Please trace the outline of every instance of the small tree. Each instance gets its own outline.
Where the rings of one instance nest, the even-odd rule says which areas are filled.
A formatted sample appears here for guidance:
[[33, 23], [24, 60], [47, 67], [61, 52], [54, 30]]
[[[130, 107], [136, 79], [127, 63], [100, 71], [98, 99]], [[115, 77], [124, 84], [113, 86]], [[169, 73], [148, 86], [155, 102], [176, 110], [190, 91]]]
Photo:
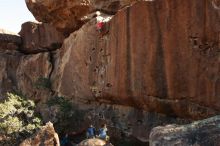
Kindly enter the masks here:
[[36, 118], [35, 109], [35, 105], [33, 101], [25, 99], [19, 96], [14, 94], [8, 93], [7, 95], [7, 99], [0, 103], [0, 136], [5, 138], [4, 140], [0, 141], [0, 145], [9, 145], [13, 144], [14, 145], [18, 143], [32, 134], [36, 131], [36, 129], [40, 128], [41, 124], [41, 120], [37, 117]]

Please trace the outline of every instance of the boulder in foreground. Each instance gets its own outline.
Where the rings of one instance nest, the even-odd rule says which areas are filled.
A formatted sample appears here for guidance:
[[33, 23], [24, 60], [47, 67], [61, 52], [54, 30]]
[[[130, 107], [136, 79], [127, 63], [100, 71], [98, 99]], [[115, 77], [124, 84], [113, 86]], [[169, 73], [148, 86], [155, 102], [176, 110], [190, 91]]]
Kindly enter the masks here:
[[19, 145], [22, 146], [60, 146], [58, 135], [55, 131], [52, 123], [48, 122], [50, 123], [48, 123], [43, 127], [33, 136], [32, 137], [25, 140]]
[[180, 125], [169, 125], [162, 127], [157, 127], [153, 129], [150, 135], [150, 146], [220, 146], [220, 140], [219, 142], [220, 134], [220, 116], [216, 116], [211, 118], [199, 121], [186, 125], [178, 126]]
[[108, 143], [107, 143], [104, 141], [100, 139], [94, 138], [92, 139], [87, 139], [83, 141], [79, 144], [76, 146], [114, 146], [112, 144]]

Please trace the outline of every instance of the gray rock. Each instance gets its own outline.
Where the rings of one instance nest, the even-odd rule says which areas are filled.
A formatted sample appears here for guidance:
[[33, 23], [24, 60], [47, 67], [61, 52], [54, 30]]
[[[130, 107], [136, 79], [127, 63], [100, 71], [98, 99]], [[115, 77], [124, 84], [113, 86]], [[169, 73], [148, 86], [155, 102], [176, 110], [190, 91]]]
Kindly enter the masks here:
[[182, 125], [174, 125], [160, 126], [155, 128], [151, 131], [150, 138], [150, 146], [219, 146], [220, 144], [219, 137], [220, 139], [220, 116], [216, 116], [211, 118], [191, 123], [192, 124]]

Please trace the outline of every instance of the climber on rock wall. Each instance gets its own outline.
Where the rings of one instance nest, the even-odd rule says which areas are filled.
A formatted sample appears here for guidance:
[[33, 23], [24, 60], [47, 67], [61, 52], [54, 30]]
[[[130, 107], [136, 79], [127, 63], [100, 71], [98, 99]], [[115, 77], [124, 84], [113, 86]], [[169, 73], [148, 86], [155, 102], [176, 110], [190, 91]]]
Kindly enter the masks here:
[[99, 33], [100, 37], [104, 36], [107, 32], [108, 34], [108, 22], [111, 20], [112, 16], [107, 14], [105, 14], [101, 12], [97, 11], [96, 14], [97, 17], [96, 18], [97, 23], [96, 24], [96, 28]]
[[104, 22], [100, 21], [102, 22], [97, 22], [96, 26], [98, 31], [100, 32], [98, 33], [102, 33], [102, 31], [104, 26]]

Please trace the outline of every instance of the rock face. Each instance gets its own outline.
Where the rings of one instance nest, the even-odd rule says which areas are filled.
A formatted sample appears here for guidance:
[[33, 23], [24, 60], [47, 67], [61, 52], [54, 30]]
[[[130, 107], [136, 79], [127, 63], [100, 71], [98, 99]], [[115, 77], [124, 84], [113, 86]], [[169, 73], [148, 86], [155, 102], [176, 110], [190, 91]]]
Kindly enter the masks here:
[[54, 26], [60, 31], [67, 35], [81, 27], [85, 22], [81, 19], [90, 13], [98, 9], [103, 10], [107, 12], [114, 13], [120, 8], [131, 3], [131, 2], [136, 0], [107, 0], [109, 1], [103, 0], [66, 0], [68, 1], [52, 0], [54, 1], [48, 0], [43, 1], [41, 0], [26, 0], [26, 3], [29, 9], [33, 14], [38, 21], [43, 22], [49, 23]]
[[172, 116], [176, 116], [186, 118], [199, 119], [214, 115], [219, 113], [220, 102], [218, 98], [220, 97], [220, 62], [219, 43], [220, 17], [219, 10], [215, 8], [214, 2], [207, 0], [187, 0], [178, 2], [174, 0], [167, 1], [161, 0], [140, 2], [117, 13], [110, 22], [109, 33], [105, 36], [101, 37], [96, 30], [95, 25], [96, 21], [92, 20], [77, 31], [72, 34], [66, 39], [62, 48], [57, 54], [55, 64], [55, 68], [52, 76], [53, 86], [53, 90], [60, 94], [70, 98], [76, 102], [86, 102], [97, 101], [103, 103], [129, 105], [140, 109], [162, 113]]
[[37, 23], [39, 24], [32, 22], [27, 22], [23, 24], [22, 23], [22, 28], [19, 34], [21, 35], [22, 39], [22, 44], [21, 51], [27, 53], [36, 53], [54, 50], [60, 48], [64, 39], [64, 36], [53, 27], [48, 24], [42, 23], [43, 24]]
[[43, 22], [49, 23], [57, 28], [58, 30], [67, 34], [70, 32], [72, 32], [80, 27], [83, 23], [80, 19], [87, 14], [90, 10], [90, 8], [87, 0], [70, 0], [66, 1], [54, 0], [52, 1], [48, 0], [44, 1], [38, 0], [26, 0], [26, 3], [29, 9], [33, 14], [38, 21]]
[[7, 92], [10, 92], [16, 89], [17, 87], [16, 72], [17, 67], [18, 69], [19, 60], [21, 56], [21, 54], [15, 54], [17, 55], [11, 54], [6, 54], [4, 49], [4, 53], [0, 52], [0, 95], [1, 95]]
[[219, 140], [220, 136], [220, 130], [219, 126], [220, 122], [220, 117], [218, 116], [212, 118], [200, 121], [195, 122], [191, 124], [181, 126], [175, 125], [170, 125], [163, 127], [157, 127], [152, 130], [150, 137], [150, 146], [219, 146], [220, 144]]
[[23, 95], [32, 99], [37, 100], [44, 100], [48, 98], [50, 94], [50, 76], [52, 69], [52, 65], [50, 61], [50, 54], [48, 53], [39, 53], [41, 54], [22, 56], [20, 60], [19, 64], [16, 70], [17, 89], [22, 92]]
[[2, 52], [1, 54], [0, 52], [0, 95], [1, 95], [7, 92], [14, 92], [21, 93], [27, 97], [30, 98], [35, 99], [33, 100], [45, 99], [49, 97], [50, 92], [49, 88], [50, 84], [49, 78], [52, 70], [52, 65], [50, 61], [50, 54], [48, 53], [42, 53], [34, 55], [24, 55], [20, 53], [17, 52], [13, 53]]
[[21, 45], [21, 38], [18, 34], [7, 31], [3, 29], [0, 29], [0, 52], [4, 52], [6, 50], [11, 50], [9, 51], [16, 50], [20, 47], [18, 46]]
[[19, 146], [60, 146], [59, 138], [57, 133], [55, 131], [52, 122], [51, 124], [50, 122], [45, 125], [47, 126], [42, 127], [35, 135], [30, 138], [27, 139], [22, 142]]

